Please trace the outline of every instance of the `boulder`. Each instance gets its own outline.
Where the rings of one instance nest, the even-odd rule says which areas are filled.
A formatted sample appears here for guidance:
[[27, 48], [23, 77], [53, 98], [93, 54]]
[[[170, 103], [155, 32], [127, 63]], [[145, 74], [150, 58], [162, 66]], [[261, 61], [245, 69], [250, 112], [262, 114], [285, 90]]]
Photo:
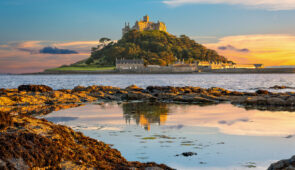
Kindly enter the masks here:
[[149, 92], [152, 93], [177, 93], [182, 89], [174, 87], [170, 86], [149, 86], [145, 89]]
[[281, 160], [275, 163], [271, 164], [268, 168], [268, 170], [294, 170], [295, 168], [295, 156], [293, 156], [289, 159]]
[[0, 95], [3, 95], [7, 93], [8, 91], [5, 89], [1, 88], [0, 91]]
[[257, 89], [256, 94], [261, 95], [265, 95], [269, 94], [269, 91], [265, 90], [260, 90], [262, 89], [258, 90]]
[[286, 101], [286, 105], [289, 106], [295, 106], [295, 96], [290, 96]]
[[267, 99], [267, 104], [269, 105], [278, 106], [282, 106], [286, 105], [286, 101], [280, 98], [276, 97], [271, 97]]
[[129, 86], [126, 88], [124, 88], [128, 91], [140, 91], [145, 90], [135, 85], [131, 85]]
[[246, 98], [245, 103], [245, 104], [252, 105], [266, 105], [267, 103], [267, 99], [265, 97], [259, 96], [254, 96]]
[[54, 90], [50, 87], [45, 85], [21, 85], [18, 87], [18, 91], [22, 91], [33, 92], [50, 92]]

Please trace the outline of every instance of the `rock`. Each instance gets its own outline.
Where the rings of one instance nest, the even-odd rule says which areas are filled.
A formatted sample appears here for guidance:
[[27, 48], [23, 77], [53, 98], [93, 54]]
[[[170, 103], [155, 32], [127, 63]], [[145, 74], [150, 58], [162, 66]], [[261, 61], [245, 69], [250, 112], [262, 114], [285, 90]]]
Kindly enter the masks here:
[[54, 90], [50, 87], [45, 85], [21, 85], [18, 87], [18, 91], [22, 91], [33, 92], [50, 92]]
[[275, 163], [271, 164], [268, 168], [268, 170], [294, 170], [295, 168], [295, 156], [293, 156], [289, 159], [281, 160]]
[[169, 170], [173, 168], [171, 168], [163, 164], [157, 164], [152, 162], [146, 163], [134, 162], [130, 162], [125, 159], [118, 150], [112, 148], [107, 144], [85, 136], [80, 132], [76, 132], [72, 129], [61, 125], [56, 125], [44, 119], [39, 119], [26, 116], [13, 115], [0, 113], [0, 126], [0, 128], [4, 118], [6, 120], [1, 129], [0, 142], [0, 169], [108, 169], [112, 170], [119, 169], [144, 169], [148, 167]]
[[286, 105], [289, 106], [295, 106], [295, 96], [290, 96], [286, 101]]
[[254, 105], [266, 105], [267, 103], [267, 99], [265, 97], [259, 96], [252, 96], [254, 97], [250, 97], [246, 98], [245, 103], [245, 104]]
[[177, 95], [178, 94], [172, 93], [159, 93], [154, 95], [156, 96], [156, 97], [161, 100], [169, 100], [170, 101], [174, 99]]
[[261, 94], [265, 95], [269, 94], [269, 91], [265, 90], [260, 90], [262, 89], [258, 90], [257, 89], [256, 94], [262, 95]]
[[295, 89], [294, 87], [284, 86], [275, 85], [275, 86], [269, 88], [272, 89]]
[[221, 96], [216, 96], [209, 94], [201, 94], [200, 96], [207, 99], [214, 101], [229, 101], [228, 97], [227, 99], [226, 96], [220, 95]]
[[207, 89], [208, 93], [215, 96], [221, 96], [222, 94], [222, 93], [226, 92], [226, 90], [222, 88], [214, 87]]
[[176, 96], [173, 100], [174, 101], [176, 101], [188, 103], [203, 103], [201, 104], [206, 103], [216, 103], [215, 101], [201, 97], [197, 96], [189, 95], [178, 95], [180, 96]]
[[180, 89], [181, 88], [178, 88], [170, 86], [149, 86], [145, 89], [149, 92], [152, 93], [178, 93]]
[[193, 152], [184, 152], [179, 155], [178, 153], [176, 156], [180, 156], [181, 155], [187, 157], [195, 155], [197, 155], [197, 153]]
[[128, 91], [140, 91], [145, 90], [135, 85], [131, 85], [129, 86], [126, 88], [124, 88]]
[[86, 91], [87, 88], [83, 86], [76, 86], [76, 88], [75, 86], [73, 90], [72, 88], [72, 92], [75, 92]]
[[286, 101], [280, 98], [276, 97], [271, 97], [267, 99], [267, 104], [269, 105], [278, 106], [282, 106], [286, 105]]
[[5, 89], [1, 88], [0, 91], [0, 95], [6, 94], [8, 91]]
[[245, 94], [242, 92], [233, 91], [231, 92], [226, 92], [230, 95], [235, 96], [243, 96]]
[[146, 93], [145, 93], [134, 91], [131, 92], [127, 92], [129, 93], [123, 95], [122, 98], [124, 100], [143, 100], [150, 99], [152, 100], [156, 98], [150, 94]]
[[6, 97], [0, 97], [0, 106], [11, 106], [15, 104], [15, 101], [12, 101], [10, 98]]

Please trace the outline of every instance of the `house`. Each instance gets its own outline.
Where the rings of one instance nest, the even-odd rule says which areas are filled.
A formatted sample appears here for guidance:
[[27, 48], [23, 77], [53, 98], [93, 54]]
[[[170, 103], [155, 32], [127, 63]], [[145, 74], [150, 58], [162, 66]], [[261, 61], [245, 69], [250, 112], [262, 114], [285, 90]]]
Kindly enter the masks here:
[[144, 61], [141, 59], [116, 59], [116, 69], [120, 71], [139, 71], [144, 69]]

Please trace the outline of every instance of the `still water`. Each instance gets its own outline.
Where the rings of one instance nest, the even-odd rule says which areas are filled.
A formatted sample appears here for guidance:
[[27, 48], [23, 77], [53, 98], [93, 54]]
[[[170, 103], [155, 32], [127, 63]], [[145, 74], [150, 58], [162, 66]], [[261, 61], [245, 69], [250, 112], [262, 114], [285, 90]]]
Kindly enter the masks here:
[[[229, 104], [224, 104], [204, 106], [157, 103], [106, 103], [90, 104], [75, 108], [53, 112], [45, 116], [45, 118], [56, 123], [66, 125], [84, 133], [86, 135], [113, 145], [112, 147], [121, 151], [122, 155], [130, 161], [137, 161], [146, 162], [153, 161], [159, 163], [164, 163], [174, 168], [181, 169], [256, 169], [266, 169], [273, 162], [284, 158], [288, 158], [295, 154], [295, 113], [284, 111], [277, 111], [273, 112], [269, 111], [249, 110]], [[189, 157], [175, 156], [185, 152], [194, 152], [198, 154]]]
[[124, 88], [132, 84], [136, 84], [136, 85], [144, 88], [151, 85], [164, 86], [196, 86], [205, 88], [214, 87], [221, 87], [229, 90], [244, 91], [253, 91], [259, 88], [268, 88], [277, 85], [282, 85], [295, 87], [295, 74], [158, 74], [154, 75], [148, 74], [124, 74], [120, 75], [116, 74], [103, 74], [99, 75], [0, 75], [0, 88], [16, 88], [20, 85], [25, 84], [44, 84], [50, 86], [55, 89], [71, 89], [79, 85], [85, 86], [96, 85], [104, 85]]

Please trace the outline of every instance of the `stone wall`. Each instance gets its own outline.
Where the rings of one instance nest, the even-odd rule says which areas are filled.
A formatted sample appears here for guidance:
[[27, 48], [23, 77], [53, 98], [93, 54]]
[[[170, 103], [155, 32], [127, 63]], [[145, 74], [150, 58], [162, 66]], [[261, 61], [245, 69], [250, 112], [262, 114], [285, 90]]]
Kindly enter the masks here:
[[192, 73], [196, 71], [196, 67], [192, 67], [188, 66], [186, 67], [182, 67], [164, 66], [161, 66], [157, 67], [144, 67], [137, 69], [116, 69], [120, 72], [140, 73]]
[[226, 69], [205, 69], [201, 70], [202, 72], [219, 73], [295, 73], [295, 68], [260, 68], [256, 69], [242, 68], [230, 68]]

